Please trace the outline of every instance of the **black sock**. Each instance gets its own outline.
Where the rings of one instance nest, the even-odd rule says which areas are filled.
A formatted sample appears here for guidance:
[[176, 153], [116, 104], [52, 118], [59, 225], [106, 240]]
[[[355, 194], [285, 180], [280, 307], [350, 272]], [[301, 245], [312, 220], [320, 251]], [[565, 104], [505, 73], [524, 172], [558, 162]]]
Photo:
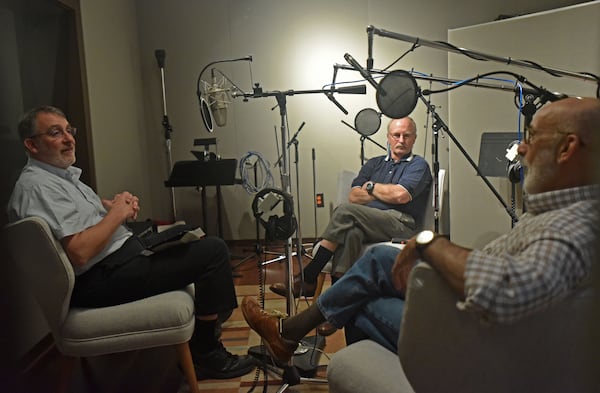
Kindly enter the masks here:
[[305, 310], [289, 318], [282, 321], [282, 336], [287, 339], [298, 342], [311, 331], [326, 320], [315, 302]]
[[322, 246], [320, 246], [316, 254], [311, 262], [303, 269], [304, 275], [304, 282], [313, 284], [316, 283], [319, 274], [333, 255], [334, 253]]
[[220, 337], [216, 333], [219, 322], [217, 319], [213, 320], [201, 320], [196, 317], [193, 339], [192, 341], [196, 352], [201, 354], [209, 352], [220, 347]]

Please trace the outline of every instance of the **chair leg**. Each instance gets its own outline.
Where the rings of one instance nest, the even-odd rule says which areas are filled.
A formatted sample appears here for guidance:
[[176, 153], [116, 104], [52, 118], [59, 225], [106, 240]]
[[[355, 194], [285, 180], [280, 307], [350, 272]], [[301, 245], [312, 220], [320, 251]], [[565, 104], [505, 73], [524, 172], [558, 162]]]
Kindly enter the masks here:
[[200, 393], [197, 381], [197, 378], [188, 342], [184, 342], [176, 346], [179, 362], [189, 386], [191, 393]]
[[323, 272], [320, 272], [317, 278], [317, 284], [315, 290], [312, 300], [313, 304], [316, 300], [320, 295], [322, 291], [327, 273]]
[[76, 357], [64, 355], [61, 354], [59, 360], [59, 367], [57, 383], [56, 389], [55, 391], [59, 393], [64, 393], [68, 392], [72, 381], [73, 371], [77, 362], [78, 358]]

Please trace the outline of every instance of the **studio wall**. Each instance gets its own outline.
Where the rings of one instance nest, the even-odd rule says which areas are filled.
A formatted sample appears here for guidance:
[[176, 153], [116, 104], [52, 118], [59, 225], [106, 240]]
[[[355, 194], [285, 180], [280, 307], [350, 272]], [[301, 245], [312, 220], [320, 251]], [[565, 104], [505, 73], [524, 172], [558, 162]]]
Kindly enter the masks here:
[[[457, 46], [502, 57], [509, 57], [519, 60], [530, 60], [540, 65], [560, 70], [600, 74], [600, 26], [597, 22], [600, 18], [600, 1], [475, 26], [449, 30], [449, 40]], [[468, 163], [460, 151], [450, 145], [450, 211], [452, 240], [469, 247], [480, 247], [511, 228], [512, 221], [501, 203]], [[515, 94], [510, 90], [511, 84], [506, 82], [507, 90], [502, 91], [478, 88], [464, 87], [455, 90], [449, 96], [449, 110], [450, 127], [467, 152], [478, 162], [483, 132], [517, 132], [519, 125], [518, 109], [514, 104]], [[492, 71], [509, 71], [522, 76], [535, 85], [571, 96], [595, 96], [597, 83], [567, 76], [554, 77], [542, 71], [492, 62], [475, 61], [464, 56], [450, 54], [449, 59], [449, 76], [460, 79]], [[509, 208], [514, 204], [518, 215], [522, 214], [521, 185], [517, 185], [514, 196], [508, 176], [488, 178]], [[509, 75], [497, 75], [498, 78], [515, 79]], [[505, 165], [509, 162], [500, 154]], [[570, 26], [565, 29], [556, 26]]]
[[[170, 191], [164, 184], [169, 172], [164, 135], [161, 78], [154, 54], [156, 49], [166, 50], [165, 85], [168, 117], [172, 126], [171, 143], [172, 161], [191, 160], [194, 138], [216, 137], [221, 157], [239, 159], [250, 151], [259, 151], [272, 165], [280, 155], [276, 138], [280, 118], [273, 99], [234, 100], [230, 106], [227, 125], [210, 134], [203, 127], [195, 92], [198, 74], [204, 66], [215, 60], [252, 55], [251, 72], [247, 63], [220, 64], [219, 68], [244, 90], [250, 91], [256, 82], [266, 91], [319, 89], [331, 81], [334, 63], [345, 63], [343, 55], [348, 52], [364, 65], [367, 55], [366, 26], [370, 24], [389, 30], [434, 40], [446, 40], [447, 29], [490, 21], [502, 14], [519, 14], [558, 7], [574, 1], [478, 2], [474, 1], [413, 3], [392, 1], [275, 1], [269, 0], [212, 2], [182, 0], [106, 1], [81, 0], [98, 189], [101, 195], [111, 195], [126, 188], [140, 195], [143, 201], [141, 218], [170, 219], [172, 208]], [[350, 114], [345, 115], [322, 94], [293, 95], [287, 99], [289, 130], [294, 133], [303, 121], [307, 123], [299, 135], [299, 187], [295, 187], [295, 166], [289, 169], [294, 196], [301, 201], [300, 217], [304, 237], [318, 236], [328, 221], [331, 201], [336, 199], [337, 174], [343, 169], [357, 170], [360, 165], [360, 136], [340, 122], [352, 123], [357, 112], [366, 107], [376, 108], [373, 88], [368, 86], [365, 96], [337, 95]], [[248, 194], [239, 186], [227, 186], [223, 189], [224, 239], [254, 239], [255, 225], [250, 207], [253, 196]], [[445, 53], [418, 49], [403, 57], [393, 68], [410, 69], [441, 76], [447, 75], [447, 58]], [[178, 218], [197, 224], [202, 224], [199, 191], [193, 188], [179, 188], [174, 191]], [[412, 46], [407, 43], [377, 37], [374, 41], [375, 68], [385, 68]], [[431, 129], [423, 107], [419, 105], [413, 114], [420, 127], [415, 152], [430, 159]], [[215, 189], [208, 188], [209, 233], [215, 233]], [[317, 191], [325, 195], [326, 206], [317, 210], [316, 226], [312, 200], [314, 179]], [[351, 81], [361, 79], [357, 72], [340, 71], [337, 81]], [[440, 94], [433, 101], [443, 116], [447, 113], [447, 98]], [[365, 157], [384, 153], [375, 144], [365, 141]], [[443, 139], [440, 151], [441, 167], [447, 167], [447, 139]], [[380, 144], [386, 142], [384, 129], [371, 137]], [[278, 168], [271, 167], [276, 185], [280, 185]], [[311, 160], [313, 147], [317, 159]], [[313, 162], [316, 175], [313, 180]]]
[[[331, 82], [334, 63], [346, 64], [343, 55], [348, 52], [364, 65], [367, 55], [366, 26], [370, 24], [389, 30], [434, 40], [445, 40], [448, 28], [492, 21], [501, 14], [517, 14], [561, 5], [565, 2], [488, 2], [484, 4], [472, 1], [415, 3], [391, 1], [270, 1], [266, 0], [209, 2], [203, 1], [136, 1], [144, 95], [146, 134], [151, 155], [149, 185], [155, 202], [153, 213], [161, 217], [169, 217], [170, 196], [163, 183], [167, 168], [161, 121], [163, 112], [160, 74], [153, 54], [156, 49], [166, 50], [166, 96], [172, 128], [172, 156], [174, 161], [194, 159], [190, 153], [195, 138], [217, 137], [221, 157], [239, 159], [250, 151], [259, 151], [272, 165], [280, 155], [278, 136], [280, 119], [274, 98], [234, 99], [228, 109], [228, 124], [209, 135], [202, 125], [195, 93], [198, 74], [203, 67], [212, 61], [252, 55], [251, 71], [247, 62], [216, 65], [244, 91], [251, 91], [256, 82], [266, 91], [319, 89]], [[321, 94], [293, 95], [286, 100], [290, 134], [294, 133], [303, 121], [307, 123], [299, 135], [298, 162], [299, 184], [296, 188], [295, 165], [289, 169], [293, 194], [301, 204], [299, 213], [304, 237], [317, 237], [327, 223], [330, 212], [330, 202], [336, 199], [337, 174], [344, 169], [356, 171], [360, 165], [360, 136], [343, 124], [342, 120], [352, 124], [357, 111], [367, 107], [376, 108], [374, 89], [368, 85], [365, 96], [337, 95], [338, 99], [350, 113], [345, 115]], [[252, 197], [239, 186], [223, 186], [225, 239], [252, 239], [255, 235], [254, 219], [250, 208]], [[419, 49], [407, 55], [391, 69], [413, 69], [438, 76], [447, 76], [447, 57], [445, 53]], [[374, 41], [375, 68], [385, 68], [412, 47], [409, 43], [376, 37]], [[201, 223], [199, 192], [192, 188], [178, 188], [175, 192], [178, 217], [193, 223]], [[424, 107], [420, 104], [413, 114], [420, 128], [415, 152], [431, 160], [431, 122], [427, 120]], [[315, 226], [313, 205], [313, 180], [317, 191], [324, 194], [327, 207], [318, 209]], [[447, 97], [439, 94], [431, 100], [444, 117], [447, 113]], [[443, 138], [440, 145], [440, 161], [443, 169], [448, 166], [447, 139]], [[384, 153], [379, 147], [367, 140], [365, 144], [365, 158]], [[352, 81], [361, 79], [357, 72], [339, 71], [337, 81]], [[210, 221], [214, 226], [215, 190], [208, 189]], [[372, 139], [385, 146], [385, 117], [381, 129]], [[281, 186], [279, 169], [270, 166], [277, 186]], [[296, 161], [292, 149], [289, 155], [291, 163]], [[317, 158], [312, 161], [312, 148]]]

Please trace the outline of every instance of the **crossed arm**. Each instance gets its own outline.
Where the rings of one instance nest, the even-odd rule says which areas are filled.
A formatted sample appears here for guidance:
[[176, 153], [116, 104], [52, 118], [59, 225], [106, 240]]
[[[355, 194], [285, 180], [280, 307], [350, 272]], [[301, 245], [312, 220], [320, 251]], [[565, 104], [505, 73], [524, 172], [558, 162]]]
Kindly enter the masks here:
[[369, 182], [365, 182], [361, 187], [353, 187], [349, 194], [349, 202], [359, 204], [366, 204], [376, 199], [389, 204], [404, 204], [411, 201], [412, 197], [406, 189], [400, 185], [396, 184], [392, 184], [376, 183], [376, 184], [371, 195], [366, 191], [366, 184]]

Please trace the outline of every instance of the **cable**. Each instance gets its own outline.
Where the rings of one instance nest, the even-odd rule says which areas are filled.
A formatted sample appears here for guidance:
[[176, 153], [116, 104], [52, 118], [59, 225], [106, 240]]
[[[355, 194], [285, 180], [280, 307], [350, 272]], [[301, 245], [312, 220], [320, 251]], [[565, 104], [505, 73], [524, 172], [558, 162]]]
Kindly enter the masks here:
[[[250, 151], [240, 159], [239, 168], [240, 176], [242, 181], [242, 185], [248, 194], [256, 193], [265, 188], [273, 186], [273, 178], [269, 168], [270, 168], [270, 164], [259, 152]], [[248, 169], [252, 168], [257, 165], [262, 175], [263, 181], [261, 185], [255, 184], [251, 184], [249, 180]], [[257, 159], [252, 164], [250, 160], [255, 157]]]
[[419, 47], [418, 43], [414, 43], [412, 47], [406, 51], [394, 61], [389, 65], [382, 70], [386, 71], [402, 59], [409, 53], [413, 51]]

